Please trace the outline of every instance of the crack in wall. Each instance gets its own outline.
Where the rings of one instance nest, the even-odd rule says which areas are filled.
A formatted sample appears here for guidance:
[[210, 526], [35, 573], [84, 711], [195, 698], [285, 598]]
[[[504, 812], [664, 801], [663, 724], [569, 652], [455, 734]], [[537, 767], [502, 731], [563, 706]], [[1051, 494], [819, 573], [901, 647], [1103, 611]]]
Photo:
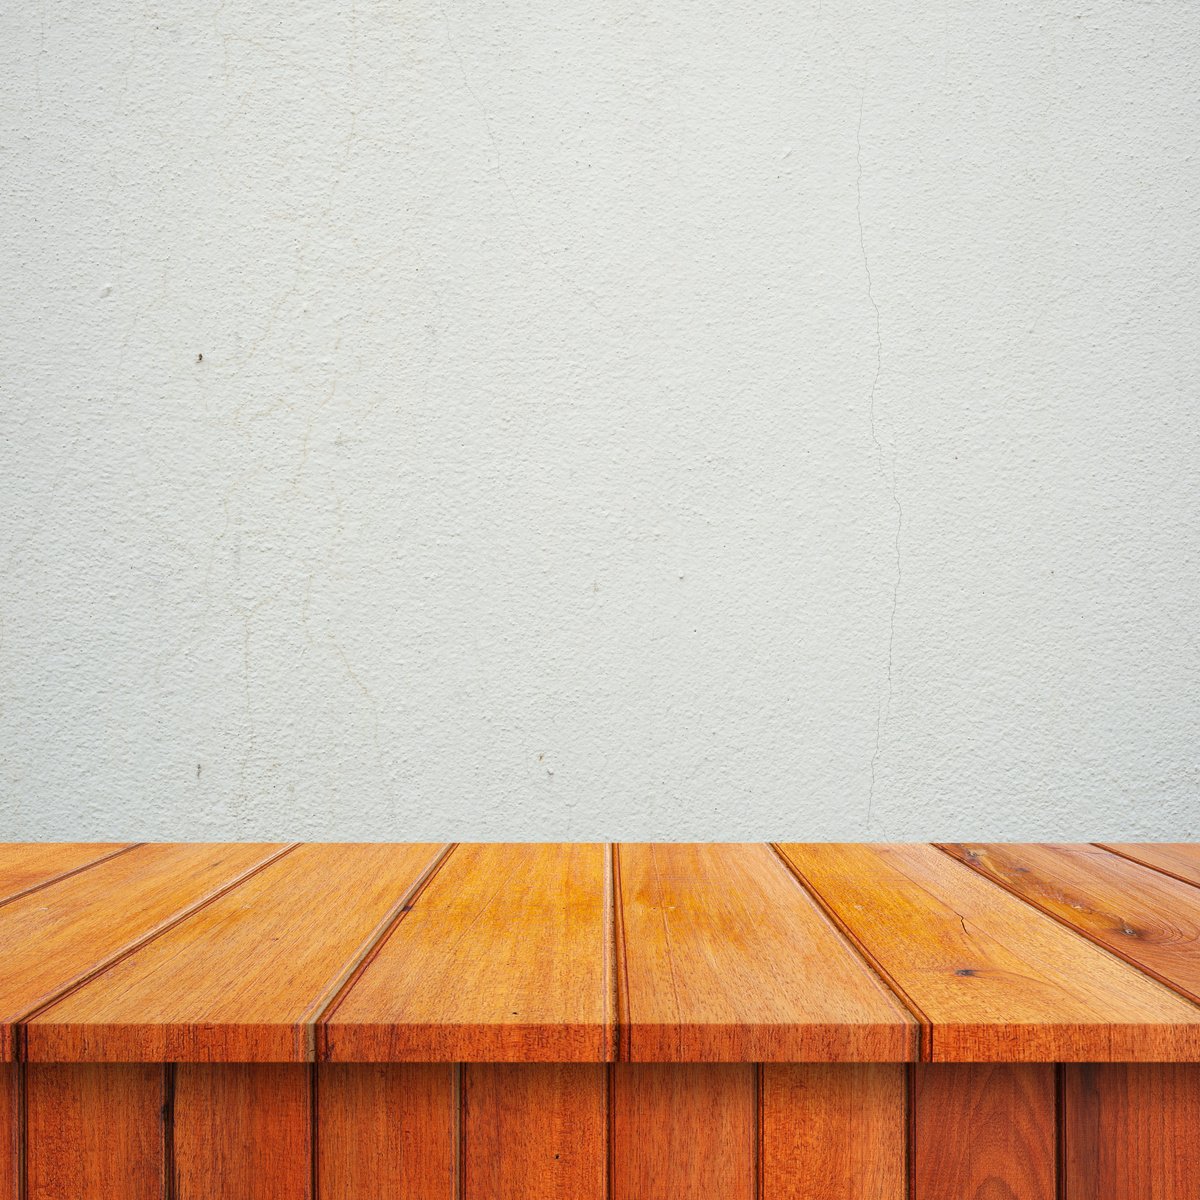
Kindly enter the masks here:
[[875, 315], [876, 364], [869, 395], [869, 419], [871, 438], [875, 448], [880, 477], [890, 496], [896, 517], [894, 545], [895, 575], [888, 624], [885, 693], [878, 706], [874, 746], [870, 761], [870, 778], [866, 811], [866, 822], [869, 827], [872, 819], [884, 730], [889, 718], [894, 694], [894, 653], [899, 593], [902, 581], [901, 539], [903, 526], [903, 509], [899, 496], [897, 482], [897, 452], [895, 429], [891, 429], [890, 462], [879, 436], [876, 401], [883, 363], [881, 310], [874, 294], [869, 258], [866, 251], [862, 209], [862, 129], [865, 106], [866, 85], [864, 80], [860, 97], [860, 107], [856, 135], [856, 209], [861, 257], [867, 282], [867, 294]]

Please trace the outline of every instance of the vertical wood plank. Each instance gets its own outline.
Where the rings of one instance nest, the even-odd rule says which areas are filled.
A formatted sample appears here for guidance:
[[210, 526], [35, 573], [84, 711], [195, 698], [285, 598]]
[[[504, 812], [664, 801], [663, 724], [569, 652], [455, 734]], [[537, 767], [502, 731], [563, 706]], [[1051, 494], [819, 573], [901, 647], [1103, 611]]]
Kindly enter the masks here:
[[1054, 1065], [1026, 1064], [934, 1063], [914, 1066], [913, 1159], [913, 1200], [1055, 1200], [1057, 1183], [1057, 1101]]
[[607, 1073], [603, 1064], [468, 1064], [463, 1066], [462, 1169], [462, 1200], [604, 1200], [606, 1193], [607, 1157]]
[[216, 1195], [225, 1200], [310, 1200], [312, 1191], [311, 1153], [312, 1149], [310, 1068], [300, 1064], [180, 1064], [176, 1069], [174, 1105], [174, 1163], [176, 1200], [209, 1200]]
[[755, 1200], [757, 1189], [757, 1068], [752, 1064], [638, 1064], [617, 1064], [613, 1069], [612, 1167], [614, 1200]]
[[1064, 1067], [1063, 1126], [1064, 1200], [1192, 1200], [1200, 1194], [1200, 1064], [1090, 1064]]
[[28, 1200], [145, 1200], [157, 1200], [163, 1193], [164, 1165], [164, 1067], [159, 1064], [98, 1065], [94, 1064], [29, 1064], [26, 1069], [26, 1167]]
[[17, 1200], [19, 1193], [20, 1144], [20, 1067], [14, 1063], [0, 1063], [0, 1200]]
[[904, 1065], [883, 1064], [765, 1064], [761, 1076], [761, 1135], [762, 1181], [761, 1200], [907, 1200], [907, 1091]]
[[456, 1200], [458, 1088], [452, 1064], [327, 1064], [319, 1068], [317, 1083], [317, 1189], [322, 1200], [366, 1200], [384, 1196], [391, 1200]]

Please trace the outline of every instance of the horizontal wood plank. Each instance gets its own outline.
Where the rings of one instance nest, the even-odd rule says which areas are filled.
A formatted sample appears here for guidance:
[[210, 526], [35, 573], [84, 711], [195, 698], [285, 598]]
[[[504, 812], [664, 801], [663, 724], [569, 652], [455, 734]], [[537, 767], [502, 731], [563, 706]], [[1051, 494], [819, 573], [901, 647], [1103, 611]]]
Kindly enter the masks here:
[[461, 845], [451, 855], [321, 1023], [322, 1058], [331, 1061], [604, 1061], [612, 1055], [613, 1007], [607, 857], [600, 844]]
[[1172, 876], [1185, 882], [1200, 886], [1200, 843], [1101, 843], [1102, 848]]
[[0, 1058], [12, 1056], [13, 1025], [208, 900], [222, 890], [285, 851], [284, 845], [250, 844], [148, 844], [137, 847], [0, 907], [0, 952], [6, 967], [0, 975]]
[[431, 844], [302, 845], [39, 1014], [26, 1027], [27, 1057], [32, 1061], [308, 1061], [314, 1057], [312, 1022], [438, 858], [438, 846]]
[[0, 905], [32, 890], [46, 886], [56, 880], [104, 860], [125, 849], [128, 843], [0, 843]]
[[619, 947], [623, 1016], [622, 1057], [632, 1061], [902, 1061], [916, 1054], [917, 1022], [863, 961], [765, 844], [705, 845], [622, 845], [618, 851], [619, 909], [622, 934]]
[[1015, 895], [1196, 1002], [1200, 1002], [1200, 889], [1092, 845], [954, 844], [946, 849], [973, 869], [990, 878]]
[[780, 849], [832, 913], [929, 1023], [931, 1040], [925, 1055], [936, 1060], [1057, 1061], [1193, 1059], [1200, 1056], [1200, 1010], [929, 845], [872, 846], [787, 844]]

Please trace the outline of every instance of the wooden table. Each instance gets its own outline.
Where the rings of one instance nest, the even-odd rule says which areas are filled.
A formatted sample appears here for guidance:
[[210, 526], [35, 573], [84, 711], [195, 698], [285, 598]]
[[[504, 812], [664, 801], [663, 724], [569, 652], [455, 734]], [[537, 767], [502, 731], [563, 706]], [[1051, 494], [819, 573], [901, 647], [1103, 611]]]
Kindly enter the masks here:
[[0, 1200], [199, 1198], [481, 1200], [1191, 1200], [1200, 1196], [1200, 853], [1198, 845], [504, 845], [26, 844], [0, 849]]

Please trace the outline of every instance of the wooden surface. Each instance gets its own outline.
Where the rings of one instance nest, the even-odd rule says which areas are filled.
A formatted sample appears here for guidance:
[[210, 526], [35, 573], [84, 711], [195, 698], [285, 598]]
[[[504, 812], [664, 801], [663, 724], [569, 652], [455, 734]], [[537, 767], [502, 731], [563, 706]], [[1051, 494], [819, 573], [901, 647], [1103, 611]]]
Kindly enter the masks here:
[[814, 901], [766, 845], [621, 845], [616, 854], [621, 920], [617, 960], [622, 1004], [621, 1058], [632, 1061], [899, 1061], [913, 1056], [918, 1030], [913, 1017], [831, 924]]
[[384, 1197], [388, 1200], [458, 1200], [458, 1068], [452, 1064], [387, 1064], [364, 1065], [325, 1064], [319, 1071], [314, 1099], [317, 1116], [317, 1178], [319, 1195], [349, 1200]]
[[896, 1064], [767, 1064], [762, 1067], [760, 1085], [761, 1194], [780, 1200], [907, 1200], [907, 1115], [906, 1068]]
[[708, 1200], [711, 1196], [729, 1200], [756, 1200], [758, 1172], [758, 1085], [756, 1068], [748, 1064], [624, 1064], [614, 1072], [612, 1139], [612, 1200]]
[[345, 980], [348, 967], [368, 952], [422, 878], [438, 861], [439, 847], [430, 844], [391, 845], [305, 845], [284, 856], [36, 1016], [25, 1026], [29, 1060], [160, 1061], [309, 1061], [313, 1055], [313, 1020]]
[[1177, 1064], [1090, 1064], [1064, 1068], [1063, 1093], [1064, 1189], [1061, 1200], [1144, 1200], [1200, 1196], [1200, 1068]]
[[0, 904], [74, 873], [126, 849], [125, 843], [16, 843], [12, 844], [0, 844]]
[[30, 1064], [26, 1073], [27, 1200], [56, 1200], [85, 1196], [92, 1200], [153, 1200], [161, 1195], [166, 1167], [166, 1143], [164, 1116], [166, 1067], [158, 1064], [131, 1064], [111, 1067], [88, 1063]]
[[605, 1200], [607, 1167], [607, 1072], [603, 1065], [573, 1063], [471, 1064], [462, 1067], [461, 1156], [461, 1200]]
[[321, 1058], [333, 1061], [603, 1061], [611, 1057], [615, 1015], [612, 973], [610, 873], [603, 845], [462, 845], [450, 856], [321, 1022]]
[[26, 1071], [0, 1105], [6, 1140], [0, 1158], [0, 1196], [8, 1200], [423, 1200], [1029, 1200], [1195, 1200], [1200, 1193], [1200, 1064], [651, 1064], [318, 1064], [5, 1064], [9, 1080]]
[[134, 845], [0, 846], [0, 1058], [40, 1062], [576, 1062], [1200, 1062], [1200, 857], [1192, 846], [810, 845]]
[[943, 1061], [1057, 1061], [1195, 1059], [1200, 1056], [1200, 1009], [929, 845], [783, 845], [782, 853], [825, 903], [833, 917], [904, 996], [925, 1027], [924, 1058]]
[[1056, 1200], [1057, 1177], [1056, 1092], [1055, 1069], [1047, 1064], [922, 1064], [913, 1071], [912, 1181], [914, 1194], [925, 1200], [960, 1200], [964, 1197], [977, 1197], [981, 1200]]
[[1195, 1001], [1200, 1001], [1200, 888], [1094, 846], [1057, 846], [960, 844], [946, 848], [973, 869], [1114, 954]]

